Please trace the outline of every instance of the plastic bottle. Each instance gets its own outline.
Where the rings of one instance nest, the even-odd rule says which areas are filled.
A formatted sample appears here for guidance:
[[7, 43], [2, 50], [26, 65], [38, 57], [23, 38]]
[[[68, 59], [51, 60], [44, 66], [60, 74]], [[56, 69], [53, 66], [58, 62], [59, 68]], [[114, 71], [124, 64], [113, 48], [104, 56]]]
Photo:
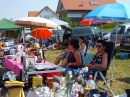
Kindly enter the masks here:
[[89, 79], [86, 84], [87, 86], [86, 87], [91, 89], [89, 90], [94, 89], [95, 89], [95, 81], [94, 83], [92, 75], [89, 75]]

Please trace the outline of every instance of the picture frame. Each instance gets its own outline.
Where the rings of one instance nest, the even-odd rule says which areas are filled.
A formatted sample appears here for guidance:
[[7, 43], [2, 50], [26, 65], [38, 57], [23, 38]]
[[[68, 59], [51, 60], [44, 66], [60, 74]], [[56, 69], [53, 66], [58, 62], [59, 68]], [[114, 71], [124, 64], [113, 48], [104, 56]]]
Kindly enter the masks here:
[[23, 65], [24, 63], [23, 69], [25, 70], [29, 69], [27, 68], [30, 67], [34, 68], [35, 64], [35, 57], [25, 57], [24, 55], [23, 60]]

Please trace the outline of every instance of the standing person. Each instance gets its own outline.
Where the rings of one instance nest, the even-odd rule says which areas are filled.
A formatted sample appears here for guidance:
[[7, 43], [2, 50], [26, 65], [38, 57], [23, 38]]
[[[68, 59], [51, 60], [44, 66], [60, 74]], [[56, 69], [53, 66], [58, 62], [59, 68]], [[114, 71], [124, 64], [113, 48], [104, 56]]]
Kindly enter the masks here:
[[82, 58], [83, 58], [87, 48], [86, 47], [85, 40], [83, 36], [80, 36], [79, 39], [79, 44], [80, 46], [79, 51], [81, 52]]
[[70, 70], [74, 71], [72, 70], [77, 69], [78, 69], [79, 65], [83, 64], [82, 63], [81, 55], [79, 49], [79, 43], [78, 39], [71, 39], [71, 41], [69, 43], [68, 47], [70, 51], [69, 53], [68, 51], [66, 58], [62, 64], [60, 65], [65, 68], [66, 68], [67, 71]]
[[16, 50], [16, 52], [18, 52], [22, 50], [23, 52], [24, 48], [23, 45], [19, 44], [19, 40], [16, 38], [14, 39], [14, 43]]

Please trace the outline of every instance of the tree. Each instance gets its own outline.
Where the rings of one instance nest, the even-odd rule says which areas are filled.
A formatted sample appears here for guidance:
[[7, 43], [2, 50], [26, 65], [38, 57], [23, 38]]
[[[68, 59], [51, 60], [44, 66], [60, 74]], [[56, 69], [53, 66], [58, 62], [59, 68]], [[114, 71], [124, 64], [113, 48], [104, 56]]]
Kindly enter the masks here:
[[68, 22], [68, 24], [72, 27], [78, 27], [79, 25], [79, 23], [77, 22], [72, 22], [72, 21], [69, 17], [65, 16], [63, 17], [63, 21]]

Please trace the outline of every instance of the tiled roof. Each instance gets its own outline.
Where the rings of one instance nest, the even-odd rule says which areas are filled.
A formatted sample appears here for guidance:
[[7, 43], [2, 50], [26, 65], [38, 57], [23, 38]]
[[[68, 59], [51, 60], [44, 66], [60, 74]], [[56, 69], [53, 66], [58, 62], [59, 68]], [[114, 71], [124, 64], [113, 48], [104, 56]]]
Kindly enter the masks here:
[[28, 17], [35, 17], [39, 12], [40, 11], [28, 11]]
[[58, 15], [47, 6], [46, 6], [38, 12], [36, 16], [38, 16], [45, 8], [49, 8], [54, 14], [58, 16]]
[[[117, 0], [61, 0], [62, 3], [66, 11], [67, 10], [92, 10], [99, 6], [106, 4], [118, 3], [115, 1]], [[91, 5], [90, 2], [96, 2], [99, 4], [97, 5]]]

